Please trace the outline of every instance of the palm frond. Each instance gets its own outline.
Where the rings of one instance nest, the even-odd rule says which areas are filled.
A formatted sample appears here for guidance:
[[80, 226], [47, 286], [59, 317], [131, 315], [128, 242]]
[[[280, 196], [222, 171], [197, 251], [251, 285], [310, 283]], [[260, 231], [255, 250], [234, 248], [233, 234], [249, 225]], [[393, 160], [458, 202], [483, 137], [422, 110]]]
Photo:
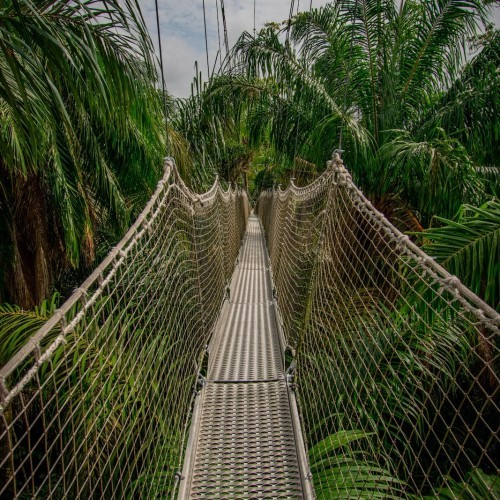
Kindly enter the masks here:
[[59, 293], [55, 292], [51, 298], [43, 301], [40, 306], [35, 307], [34, 310], [27, 311], [15, 305], [5, 304], [0, 304], [0, 366], [4, 365], [20, 348], [24, 346], [27, 342], [54, 313], [58, 306], [60, 298]]
[[463, 206], [457, 221], [441, 218], [436, 218], [443, 226], [430, 228], [421, 233], [425, 242], [424, 249], [448, 270], [460, 278], [463, 283], [477, 294], [482, 297], [493, 307], [499, 308], [500, 292], [500, 201], [492, 200], [479, 207], [467, 205]]
[[449, 217], [454, 216], [463, 202], [477, 203], [481, 201], [483, 186], [468, 152], [460, 142], [446, 134], [443, 129], [434, 129], [434, 137], [416, 137], [405, 131], [394, 131], [395, 137], [379, 150], [379, 162], [381, 169], [379, 176], [380, 188], [385, 192], [401, 191], [403, 198], [417, 208], [425, 224], [428, 224], [433, 215], [438, 214]]
[[[94, 209], [99, 204], [121, 232], [128, 225], [132, 211], [126, 201], [136, 198], [139, 191], [147, 193], [152, 189], [160, 173], [164, 145], [160, 98], [154, 87], [156, 74], [151, 43], [136, 0], [110, 0], [103, 3], [78, 1], [72, 2], [19, 0], [2, 4], [0, 11], [3, 20], [0, 27], [0, 94], [2, 102], [0, 106], [0, 150], [3, 171], [19, 182], [10, 182], [2, 177], [3, 188], [13, 200], [25, 199], [24, 180], [29, 184], [35, 179], [47, 197], [43, 206], [47, 212], [39, 216], [27, 210], [28, 217], [52, 223], [52, 237], [46, 240], [45, 250], [54, 253], [63, 244], [67, 262], [73, 267], [93, 258], [94, 239], [98, 230]], [[20, 254], [25, 261], [18, 269], [52, 267], [51, 258], [41, 263], [37, 243], [28, 237]], [[10, 240], [1, 243], [7, 247], [15, 246], [16, 227], [26, 221], [17, 220], [15, 211], [10, 210], [8, 225], [11, 229]], [[38, 296], [26, 301], [10, 287], [10, 300], [32, 307], [38, 300]], [[16, 277], [10, 268], [7, 282], [15, 281]]]

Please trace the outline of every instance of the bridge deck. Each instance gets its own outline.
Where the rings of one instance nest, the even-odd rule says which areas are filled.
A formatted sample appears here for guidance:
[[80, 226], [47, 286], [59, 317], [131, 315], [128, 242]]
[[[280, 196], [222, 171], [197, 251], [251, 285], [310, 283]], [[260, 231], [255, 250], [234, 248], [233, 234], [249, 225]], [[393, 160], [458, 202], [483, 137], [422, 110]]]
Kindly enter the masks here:
[[239, 260], [231, 282], [230, 300], [225, 302], [209, 350], [207, 383], [200, 393], [195, 407], [183, 471], [179, 498], [301, 498], [310, 496], [310, 487], [306, 479], [305, 454], [296, 412], [295, 399], [285, 383], [283, 348], [278, 331], [275, 305], [272, 296], [271, 280], [264, 240], [256, 215], [251, 215], [241, 250]]

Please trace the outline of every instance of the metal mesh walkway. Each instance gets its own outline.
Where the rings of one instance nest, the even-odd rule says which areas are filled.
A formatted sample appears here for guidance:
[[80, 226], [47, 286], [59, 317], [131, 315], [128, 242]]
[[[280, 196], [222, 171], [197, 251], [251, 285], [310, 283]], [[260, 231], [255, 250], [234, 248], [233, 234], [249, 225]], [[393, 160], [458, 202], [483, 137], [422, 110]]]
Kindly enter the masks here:
[[305, 477], [305, 455], [299, 427], [291, 415], [296, 415], [295, 401], [285, 381], [283, 350], [278, 331], [275, 304], [272, 299], [272, 289], [263, 237], [256, 215], [251, 215], [230, 288], [229, 300], [225, 303], [209, 348], [209, 359], [206, 384], [200, 393], [195, 407], [180, 489], [180, 498], [302, 498], [307, 495], [307, 481], [302, 481]]

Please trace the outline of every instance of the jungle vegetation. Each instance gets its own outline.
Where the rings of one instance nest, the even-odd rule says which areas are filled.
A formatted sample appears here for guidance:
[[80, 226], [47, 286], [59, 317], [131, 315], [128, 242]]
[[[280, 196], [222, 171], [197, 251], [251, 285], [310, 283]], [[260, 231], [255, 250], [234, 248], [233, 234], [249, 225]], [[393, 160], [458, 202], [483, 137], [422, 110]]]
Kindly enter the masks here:
[[[217, 172], [226, 183], [241, 182], [255, 192], [294, 180], [302, 186], [320, 174], [342, 136], [343, 158], [354, 179], [378, 209], [494, 308], [499, 308], [500, 258], [499, 158], [500, 32], [489, 24], [489, 3], [479, 0], [379, 1], [345, 0], [298, 14], [280, 24], [270, 23], [256, 35], [243, 33], [234, 47], [229, 62], [206, 83], [197, 69], [190, 98], [181, 100], [166, 96], [170, 122], [165, 123], [154, 54], [137, 0], [108, 0], [103, 3], [49, 0], [7, 0], [0, 8], [0, 301], [11, 303], [0, 307], [0, 352], [5, 363], [56, 309], [59, 289], [66, 296], [120, 238], [145, 204], [160, 176], [167, 143], [185, 179], [198, 190], [207, 187]], [[310, 450], [311, 466], [320, 470], [322, 461], [350, 443], [360, 444], [374, 437], [372, 428], [326, 435]], [[344, 490], [359, 494], [374, 477], [385, 476], [386, 492], [396, 496], [404, 485], [392, 471], [378, 469], [373, 461], [365, 460], [357, 484], [346, 484]], [[454, 478], [444, 496], [482, 488], [492, 479], [483, 470], [470, 471], [471, 483], [465, 487], [463, 478]], [[445, 362], [457, 333], [451, 329], [441, 340], [436, 360]], [[419, 385], [418, 369], [427, 370], [428, 360], [416, 356], [411, 381]], [[326, 475], [329, 482], [348, 464], [339, 461]], [[405, 332], [419, 355], [422, 345], [411, 331]], [[328, 359], [318, 356], [310, 362], [328, 365]], [[372, 408], [387, 402], [375, 400]], [[399, 367], [400, 357], [391, 360]]]
[[[326, 163], [342, 137], [343, 158], [355, 181], [374, 204], [402, 231], [420, 232], [428, 227], [417, 240], [424, 243], [428, 252], [457, 275], [494, 307], [498, 307], [498, 292], [499, 272], [499, 223], [498, 210], [500, 141], [499, 98], [500, 32], [488, 22], [488, 4], [478, 0], [396, 2], [392, 0], [372, 2], [351, 0], [332, 3], [322, 8], [300, 13], [281, 24], [270, 23], [257, 34], [243, 33], [233, 49], [230, 66], [206, 86], [200, 119], [214, 116], [211, 124], [217, 131], [224, 125], [230, 133], [225, 136], [247, 146], [254, 156], [254, 187], [256, 191], [287, 183], [292, 177], [299, 186], [308, 183], [324, 170]], [[463, 213], [471, 214], [471, 207], [483, 207], [475, 213], [477, 231], [463, 228]]]

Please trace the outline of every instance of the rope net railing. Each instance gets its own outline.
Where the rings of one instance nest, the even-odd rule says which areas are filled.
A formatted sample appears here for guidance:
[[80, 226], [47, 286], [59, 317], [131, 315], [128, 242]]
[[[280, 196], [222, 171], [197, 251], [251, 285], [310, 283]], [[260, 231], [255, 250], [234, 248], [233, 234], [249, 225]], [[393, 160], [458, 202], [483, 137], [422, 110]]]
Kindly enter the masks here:
[[500, 498], [500, 482], [498, 475], [500, 457], [499, 434], [499, 315], [438, 265], [389, 223], [360, 192], [337, 156], [323, 175], [308, 187], [262, 192], [256, 209], [265, 229], [279, 306], [289, 352], [296, 357], [290, 371], [298, 398], [312, 481], [318, 498], [406, 498], [410, 497], [477, 498]]
[[144, 211], [123, 239], [96, 270], [24, 347], [0, 370], [1, 394], [0, 421], [0, 498], [164, 498], [174, 493], [182, 461], [194, 390], [204, 352], [220, 309], [239, 249], [249, 213], [247, 193], [239, 189], [223, 190], [218, 182], [204, 195], [195, 195], [186, 187], [178, 175], [172, 160], [166, 159], [165, 175]]

